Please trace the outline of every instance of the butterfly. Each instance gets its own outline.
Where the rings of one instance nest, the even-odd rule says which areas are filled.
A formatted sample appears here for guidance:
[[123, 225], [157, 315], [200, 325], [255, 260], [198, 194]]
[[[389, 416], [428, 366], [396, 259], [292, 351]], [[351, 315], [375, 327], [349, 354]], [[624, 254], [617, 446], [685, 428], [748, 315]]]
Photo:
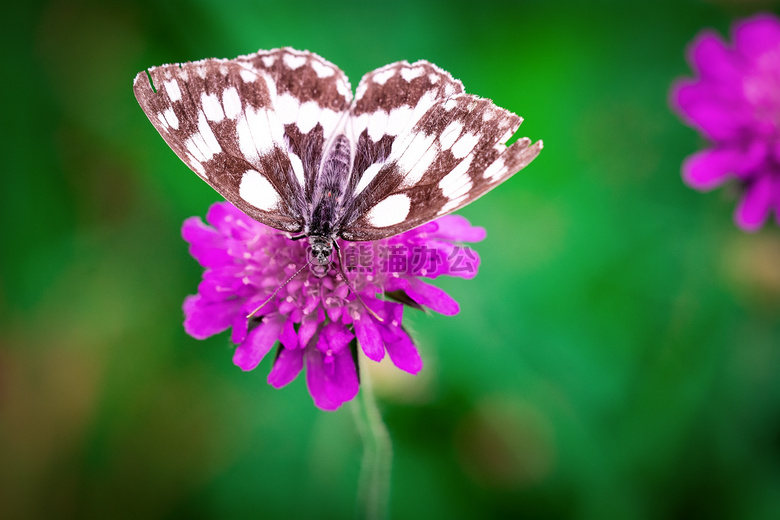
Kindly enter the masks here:
[[228, 59], [212, 59], [153, 67], [136, 75], [134, 82], [135, 97], [155, 128], [183, 162], [231, 203], [255, 220], [299, 238], [307, 238], [318, 264], [327, 264], [337, 238], [352, 241], [372, 241], [402, 233], [469, 204], [529, 164], [541, 151], [542, 142], [523, 138], [506, 146], [523, 119], [485, 99], [465, 93], [462, 83], [428, 61], [392, 63], [364, 75], [354, 96], [348, 79], [339, 68], [312, 52], [281, 48]]

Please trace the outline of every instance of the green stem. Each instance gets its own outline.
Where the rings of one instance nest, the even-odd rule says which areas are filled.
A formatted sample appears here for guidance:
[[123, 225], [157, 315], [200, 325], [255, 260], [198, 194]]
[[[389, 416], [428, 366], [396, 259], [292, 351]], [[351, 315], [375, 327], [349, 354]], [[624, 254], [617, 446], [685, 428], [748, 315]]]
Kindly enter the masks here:
[[366, 356], [359, 350], [358, 359], [361, 381], [361, 388], [359, 394], [354, 402], [353, 410], [358, 430], [364, 442], [364, 451], [360, 474], [358, 490], [358, 517], [373, 520], [379, 520], [387, 518], [390, 487], [392, 459], [392, 443], [387, 429], [382, 419], [371, 384], [370, 376], [366, 367]]

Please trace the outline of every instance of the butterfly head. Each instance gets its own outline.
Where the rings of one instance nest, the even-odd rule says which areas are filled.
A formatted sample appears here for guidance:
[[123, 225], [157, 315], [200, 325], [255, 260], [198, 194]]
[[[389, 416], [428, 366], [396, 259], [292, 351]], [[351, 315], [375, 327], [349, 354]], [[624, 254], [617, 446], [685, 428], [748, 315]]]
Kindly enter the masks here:
[[333, 250], [333, 239], [321, 236], [310, 236], [309, 240], [311, 248], [311, 254], [320, 266], [328, 265], [330, 261], [330, 256]]

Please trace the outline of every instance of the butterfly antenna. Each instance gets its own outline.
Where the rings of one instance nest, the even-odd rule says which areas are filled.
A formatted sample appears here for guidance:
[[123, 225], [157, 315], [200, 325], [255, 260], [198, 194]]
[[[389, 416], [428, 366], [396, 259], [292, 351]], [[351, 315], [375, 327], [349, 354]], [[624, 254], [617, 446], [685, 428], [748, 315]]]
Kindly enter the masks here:
[[305, 264], [292, 275], [282, 284], [261, 304], [245, 317], [248, 319], [251, 318], [274, 298], [282, 288], [286, 286], [286, 285], [306, 268], [310, 265], [311, 261], [310, 260]]
[[344, 264], [342, 256], [342, 251], [336, 240], [332, 240], [338, 254], [339, 258], [339, 269], [342, 276], [349, 289], [354, 293], [357, 299], [361, 304], [368, 312], [372, 316], [380, 322], [384, 322], [385, 320], [369, 307], [365, 303], [358, 292], [351, 284], [343, 268]]

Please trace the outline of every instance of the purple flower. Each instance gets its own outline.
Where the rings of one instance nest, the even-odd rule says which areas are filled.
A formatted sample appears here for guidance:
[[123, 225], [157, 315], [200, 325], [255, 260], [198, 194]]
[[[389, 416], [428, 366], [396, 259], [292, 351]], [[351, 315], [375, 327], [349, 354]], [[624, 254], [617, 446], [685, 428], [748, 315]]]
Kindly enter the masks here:
[[[196, 295], [187, 297], [184, 302], [185, 330], [193, 337], [203, 339], [232, 327], [231, 339], [237, 346], [232, 361], [244, 370], [253, 370], [278, 341], [280, 346], [267, 381], [277, 389], [294, 380], [305, 364], [307, 385], [316, 405], [325, 410], [334, 410], [357, 395], [359, 384], [352, 343], [354, 338], [368, 358], [379, 362], [387, 353], [396, 367], [413, 374], [422, 369], [422, 361], [411, 339], [402, 326], [403, 303], [420, 308], [425, 307], [446, 315], [455, 315], [459, 310], [458, 303], [440, 289], [423, 282], [420, 278], [435, 278], [444, 274], [473, 279], [480, 261], [475, 252], [458, 244], [481, 241], [485, 236], [485, 229], [471, 226], [464, 217], [447, 216], [391, 238], [367, 243], [339, 242], [351, 287], [359, 294], [359, 299], [344, 281], [338, 268], [333, 266], [325, 273], [306, 268], [284, 285], [310, 259], [307, 240], [290, 240], [288, 235], [253, 220], [228, 202], [212, 204], [207, 216], [208, 226], [196, 216], [185, 220], [182, 231], [184, 239], [190, 243], [190, 252], [206, 269]], [[247, 317], [268, 299], [266, 304], [250, 318]]]
[[743, 196], [734, 218], [740, 227], [749, 231], [759, 230], [772, 210], [780, 223], [780, 22], [774, 16], [763, 14], [738, 22], [732, 27], [733, 45], [726, 45], [714, 31], [705, 30], [695, 38], [688, 51], [688, 58], [698, 78], [681, 80], [672, 85], [671, 104], [688, 125], [698, 128], [711, 143], [711, 147], [687, 158], [683, 165], [683, 177], [689, 185], [700, 190], [708, 190], [720, 185], [729, 179], [736, 179], [743, 189]]

